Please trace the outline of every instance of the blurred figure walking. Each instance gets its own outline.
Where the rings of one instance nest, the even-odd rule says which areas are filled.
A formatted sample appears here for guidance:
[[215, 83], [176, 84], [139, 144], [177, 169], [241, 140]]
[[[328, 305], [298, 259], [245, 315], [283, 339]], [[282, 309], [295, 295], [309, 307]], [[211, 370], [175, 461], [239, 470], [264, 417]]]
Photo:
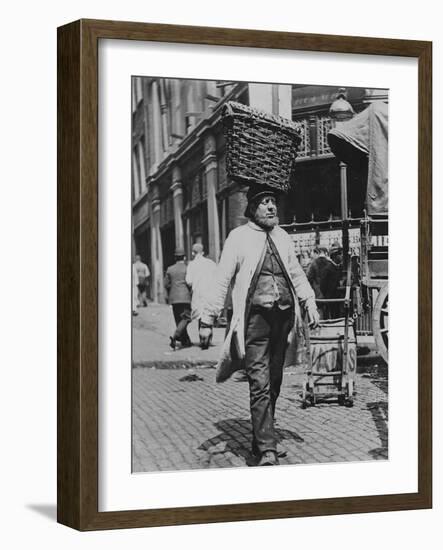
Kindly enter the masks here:
[[216, 265], [214, 261], [204, 256], [204, 250], [203, 245], [199, 243], [195, 243], [192, 247], [192, 254], [193, 260], [187, 265], [186, 282], [192, 293], [191, 310], [191, 315], [192, 319], [198, 319], [200, 329], [200, 319], [208, 294], [211, 291], [211, 287], [214, 283], [216, 270]]
[[186, 275], [187, 267], [184, 260], [184, 249], [177, 249], [175, 252], [175, 263], [167, 269], [164, 280], [164, 285], [167, 296], [167, 303], [172, 306], [176, 329], [174, 333], [170, 338], [170, 347], [175, 350], [178, 343], [181, 343], [181, 347], [190, 347], [192, 344], [187, 331], [187, 326], [191, 320], [191, 294], [186, 282]]
[[147, 306], [147, 289], [149, 282], [150, 275], [150, 271], [147, 265], [141, 261], [140, 255], [136, 255], [134, 265], [137, 274], [138, 302], [138, 306]]
[[137, 273], [135, 266], [133, 263], [132, 268], [132, 313], [135, 317], [138, 315], [137, 306], [138, 305], [137, 294], [138, 289], [137, 288], [137, 284], [138, 280]]

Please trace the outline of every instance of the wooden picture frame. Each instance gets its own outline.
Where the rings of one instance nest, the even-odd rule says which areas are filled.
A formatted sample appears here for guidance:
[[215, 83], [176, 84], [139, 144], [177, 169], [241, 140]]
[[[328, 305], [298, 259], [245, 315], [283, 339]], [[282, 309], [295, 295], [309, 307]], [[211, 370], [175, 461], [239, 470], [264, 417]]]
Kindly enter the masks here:
[[[432, 335], [432, 223], [431, 214], [432, 200], [431, 181], [432, 159], [432, 46], [431, 42], [357, 37], [321, 35], [94, 20], [80, 20], [58, 28], [58, 481], [58, 522], [80, 530], [88, 530], [218, 522], [430, 508], [432, 504], [432, 375], [431, 371]], [[98, 43], [100, 39], [130, 40], [279, 49], [418, 58], [419, 111], [418, 132], [419, 137], [418, 196], [419, 235], [418, 258], [419, 271], [418, 422], [418, 489], [416, 493], [222, 505], [106, 512], [98, 512], [98, 214]]]

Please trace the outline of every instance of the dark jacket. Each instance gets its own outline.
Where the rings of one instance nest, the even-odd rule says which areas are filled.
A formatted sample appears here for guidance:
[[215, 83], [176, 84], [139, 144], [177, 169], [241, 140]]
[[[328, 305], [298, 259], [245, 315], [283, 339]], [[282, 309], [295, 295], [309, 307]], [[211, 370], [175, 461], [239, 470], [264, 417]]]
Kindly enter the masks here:
[[325, 298], [336, 298], [337, 288], [339, 283], [340, 273], [338, 268], [332, 261], [325, 257], [320, 256], [312, 261], [308, 268], [307, 275], [308, 280], [314, 290], [316, 298], [320, 299]]
[[167, 292], [168, 302], [170, 305], [180, 303], [191, 303], [191, 294], [185, 280], [187, 266], [182, 260], [174, 264], [167, 269], [164, 280], [164, 286]]

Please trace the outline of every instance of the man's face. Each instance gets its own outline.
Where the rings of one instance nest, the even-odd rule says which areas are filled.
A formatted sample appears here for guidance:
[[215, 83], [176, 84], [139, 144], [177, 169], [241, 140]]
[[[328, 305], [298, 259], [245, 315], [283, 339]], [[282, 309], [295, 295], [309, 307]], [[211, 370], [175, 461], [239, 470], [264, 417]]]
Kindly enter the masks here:
[[142, 261], [141, 260], [140, 256], [138, 255], [135, 256], [135, 261], [138, 262]]
[[254, 215], [254, 220], [257, 224], [266, 229], [271, 229], [277, 225], [279, 221], [277, 214], [276, 198], [272, 195], [265, 195], [259, 202]]

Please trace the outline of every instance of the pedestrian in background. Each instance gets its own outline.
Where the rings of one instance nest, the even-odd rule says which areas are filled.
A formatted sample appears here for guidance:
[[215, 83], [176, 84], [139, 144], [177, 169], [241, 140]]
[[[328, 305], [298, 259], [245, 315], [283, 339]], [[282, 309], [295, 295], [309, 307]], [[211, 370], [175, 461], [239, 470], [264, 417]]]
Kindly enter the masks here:
[[170, 347], [175, 350], [178, 343], [181, 343], [181, 347], [191, 347], [192, 343], [187, 331], [187, 327], [191, 320], [191, 294], [188, 286], [186, 282], [186, 275], [187, 267], [184, 260], [185, 256], [183, 248], [175, 250], [175, 263], [167, 269], [164, 279], [164, 287], [166, 291], [167, 303], [172, 306], [176, 329], [174, 333], [170, 338]]
[[278, 224], [276, 193], [273, 189], [258, 185], [249, 187], [247, 195], [248, 203], [245, 215], [250, 218], [249, 222], [231, 231], [225, 243], [213, 287], [202, 314], [200, 333], [201, 339], [209, 339], [212, 333], [212, 326], [224, 306], [228, 288], [232, 285], [233, 315], [229, 331], [224, 343], [217, 371], [217, 381], [223, 381], [240, 368], [244, 368], [249, 381], [250, 407], [253, 432], [251, 452], [258, 457], [260, 466], [278, 465], [277, 437], [274, 425], [275, 408], [282, 381], [284, 359], [290, 333], [299, 329], [301, 324], [301, 308], [306, 310], [311, 326], [317, 326], [318, 318], [314, 294], [298, 261], [291, 238]]
[[[316, 299], [330, 299], [337, 298], [337, 293], [340, 277], [340, 271], [336, 264], [328, 257], [328, 250], [324, 247], [316, 247], [313, 251], [313, 259], [310, 264], [307, 273], [307, 278], [315, 293]], [[319, 310], [323, 319], [335, 318], [337, 309], [334, 303], [319, 304]]]
[[305, 273], [306, 273], [312, 260], [309, 251], [305, 250], [301, 252], [300, 260], [300, 264]]
[[138, 289], [137, 288], [138, 279], [137, 272], [134, 263], [132, 266], [132, 314], [135, 316], [139, 315], [138, 314], [137, 307], [138, 303], [137, 296]]
[[199, 243], [195, 243], [192, 247], [192, 261], [188, 264], [186, 274], [186, 282], [192, 293], [191, 310], [191, 319], [197, 319], [200, 329], [200, 318], [206, 298], [214, 282], [216, 266], [215, 262], [204, 256], [204, 250], [203, 245]]
[[334, 241], [331, 246], [329, 253], [329, 256], [332, 261], [337, 265], [339, 269], [342, 269], [343, 259], [343, 250], [338, 241]]
[[137, 273], [138, 305], [146, 307], [147, 305], [147, 289], [149, 282], [150, 275], [150, 271], [147, 265], [141, 261], [140, 255], [136, 255], [134, 265]]

